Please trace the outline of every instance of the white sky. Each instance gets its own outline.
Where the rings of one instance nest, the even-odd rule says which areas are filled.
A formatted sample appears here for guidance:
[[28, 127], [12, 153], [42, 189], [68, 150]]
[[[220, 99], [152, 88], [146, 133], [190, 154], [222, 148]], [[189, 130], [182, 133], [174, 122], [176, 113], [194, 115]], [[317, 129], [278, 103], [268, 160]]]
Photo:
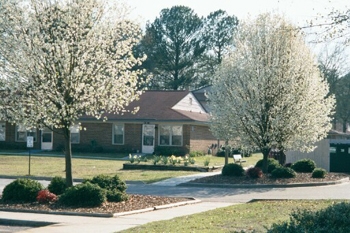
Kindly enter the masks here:
[[350, 0], [124, 0], [133, 10], [133, 16], [139, 16], [141, 25], [144, 25], [148, 19], [151, 23], [157, 17], [162, 9], [166, 8], [170, 8], [175, 5], [183, 5], [191, 8], [200, 16], [206, 16], [210, 13], [219, 9], [225, 10], [230, 15], [235, 15], [240, 20], [245, 19], [248, 15], [255, 16], [260, 13], [269, 12], [275, 12], [283, 14], [299, 26], [305, 25], [306, 21], [316, 17], [319, 15], [325, 15], [333, 9], [343, 9], [350, 6]]
[[[350, 9], [350, 0], [122, 0], [130, 6], [132, 10], [131, 16], [136, 19], [140, 23], [142, 28], [144, 28], [147, 21], [153, 22], [156, 17], [159, 17], [160, 11], [165, 8], [170, 8], [176, 5], [183, 5], [192, 8], [200, 17], [209, 15], [210, 13], [220, 9], [224, 10], [230, 15], [235, 15], [239, 20], [243, 20], [249, 16], [254, 17], [261, 13], [268, 12], [280, 13], [293, 22], [297, 26], [303, 26], [310, 25], [306, 22], [328, 15], [333, 10], [339, 10]], [[324, 44], [314, 44], [309, 44], [316, 54], [324, 53]], [[346, 61], [344, 65], [343, 64], [345, 70], [350, 70], [349, 65], [350, 56], [346, 55], [350, 53], [350, 47], [348, 46], [344, 55]]]

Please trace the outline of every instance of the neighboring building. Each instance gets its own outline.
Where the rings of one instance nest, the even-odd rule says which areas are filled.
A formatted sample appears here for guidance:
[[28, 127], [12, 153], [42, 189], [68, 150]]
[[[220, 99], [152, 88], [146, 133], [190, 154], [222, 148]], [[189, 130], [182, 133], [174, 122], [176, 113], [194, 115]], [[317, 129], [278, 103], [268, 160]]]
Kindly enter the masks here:
[[[72, 137], [72, 149], [77, 151], [133, 152], [152, 153], [154, 152], [184, 154], [190, 151], [198, 151], [207, 152], [209, 146], [213, 144], [217, 143], [217, 139], [212, 135], [209, 129], [209, 115], [206, 109], [191, 91], [145, 91], [140, 97], [140, 99], [131, 103], [127, 108], [129, 111], [139, 106], [139, 111], [135, 114], [128, 112], [121, 114], [107, 114], [108, 120], [104, 122], [93, 117], [85, 116], [79, 120], [81, 127], [77, 125], [72, 127], [71, 133]], [[29, 131], [20, 125], [14, 125], [4, 122], [0, 122], [0, 148], [15, 148], [22, 149], [26, 148], [26, 140], [27, 136], [34, 136], [34, 149], [51, 150], [61, 150], [64, 146], [63, 136], [47, 129], [41, 130], [33, 129]]]
[[333, 172], [350, 172], [350, 128], [348, 127], [346, 132], [341, 132], [342, 125], [338, 124], [329, 132], [327, 138], [320, 141], [316, 143], [316, 149], [309, 153], [304, 153], [297, 151], [288, 151], [286, 158], [287, 159], [286, 163], [293, 163], [301, 159], [307, 158], [314, 160], [317, 166], [323, 168], [328, 171]]

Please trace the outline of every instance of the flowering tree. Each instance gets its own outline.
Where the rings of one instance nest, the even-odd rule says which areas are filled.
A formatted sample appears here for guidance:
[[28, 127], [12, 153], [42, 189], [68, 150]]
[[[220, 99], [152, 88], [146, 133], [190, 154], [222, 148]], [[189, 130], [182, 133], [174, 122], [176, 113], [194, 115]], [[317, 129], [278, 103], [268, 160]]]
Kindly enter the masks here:
[[328, 86], [317, 67], [316, 61], [310, 50], [305, 44], [303, 38], [294, 27], [281, 17], [268, 14], [259, 15], [255, 20], [245, 22], [240, 25], [234, 42], [236, 47], [223, 61], [218, 71], [216, 72], [212, 90], [209, 94], [209, 99], [211, 104], [213, 125], [211, 129], [216, 135], [225, 140], [238, 137], [243, 145], [258, 147], [262, 151], [266, 172], [268, 155], [271, 148], [276, 148], [281, 150], [296, 149], [307, 151], [313, 149], [313, 143], [324, 138], [331, 127], [330, 121], [334, 106], [334, 96], [326, 97], [328, 92]]
[[68, 186], [72, 185], [71, 140], [70, 129], [79, 119], [83, 115], [89, 115], [100, 119], [107, 112], [117, 113], [124, 111], [124, 107], [137, 98], [140, 93], [137, 90], [137, 77], [140, 72], [131, 68], [141, 63], [144, 58], [135, 59], [132, 54], [132, 48], [138, 42], [141, 32], [139, 26], [127, 19], [127, 9], [124, 5], [113, 4], [109, 2], [107, 6], [103, 1], [95, 0], [71, 0], [51, 1], [33, 0], [29, 1], [21, 0], [3, 0], [0, 5], [0, 56], [1, 60], [0, 73], [4, 82], [1, 117], [15, 123], [22, 123], [29, 127], [35, 126], [39, 128], [48, 127], [53, 130], [59, 130], [64, 136], [65, 142], [66, 179]]

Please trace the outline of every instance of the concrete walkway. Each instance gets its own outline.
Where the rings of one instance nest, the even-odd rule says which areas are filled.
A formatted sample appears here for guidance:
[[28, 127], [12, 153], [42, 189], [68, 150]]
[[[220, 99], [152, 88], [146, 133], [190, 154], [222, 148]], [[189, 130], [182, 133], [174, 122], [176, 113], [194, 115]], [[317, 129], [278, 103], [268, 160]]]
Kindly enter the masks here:
[[246, 188], [199, 187], [175, 186], [181, 183], [204, 176], [213, 175], [218, 174], [216, 173], [201, 173], [189, 176], [174, 178], [152, 184], [133, 183], [128, 185], [128, 193], [134, 193], [150, 195], [193, 197], [202, 200], [202, 202], [173, 208], [163, 209], [113, 218], [70, 216], [46, 214], [41, 214], [10, 212], [0, 212], [0, 223], [3, 224], [7, 219], [14, 220], [20, 220], [28, 223], [39, 222], [53, 223], [53, 225], [29, 229], [21, 232], [36, 232], [34, 233], [48, 232], [52, 233], [59, 232], [107, 232], [116, 232], [155, 221], [173, 219], [171, 218], [189, 215], [232, 205], [239, 203], [244, 203], [254, 199], [350, 199], [350, 182], [333, 185], [310, 187], [276, 188], [271, 187], [250, 189]]

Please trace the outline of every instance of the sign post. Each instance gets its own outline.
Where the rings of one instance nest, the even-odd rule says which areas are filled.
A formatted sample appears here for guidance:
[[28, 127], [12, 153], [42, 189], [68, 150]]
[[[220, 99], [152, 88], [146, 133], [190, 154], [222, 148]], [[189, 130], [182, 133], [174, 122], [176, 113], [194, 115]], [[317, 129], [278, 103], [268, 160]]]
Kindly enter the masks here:
[[33, 148], [34, 140], [33, 136], [27, 136], [27, 148], [29, 148], [29, 170], [28, 174], [30, 177], [31, 169], [31, 148]]

